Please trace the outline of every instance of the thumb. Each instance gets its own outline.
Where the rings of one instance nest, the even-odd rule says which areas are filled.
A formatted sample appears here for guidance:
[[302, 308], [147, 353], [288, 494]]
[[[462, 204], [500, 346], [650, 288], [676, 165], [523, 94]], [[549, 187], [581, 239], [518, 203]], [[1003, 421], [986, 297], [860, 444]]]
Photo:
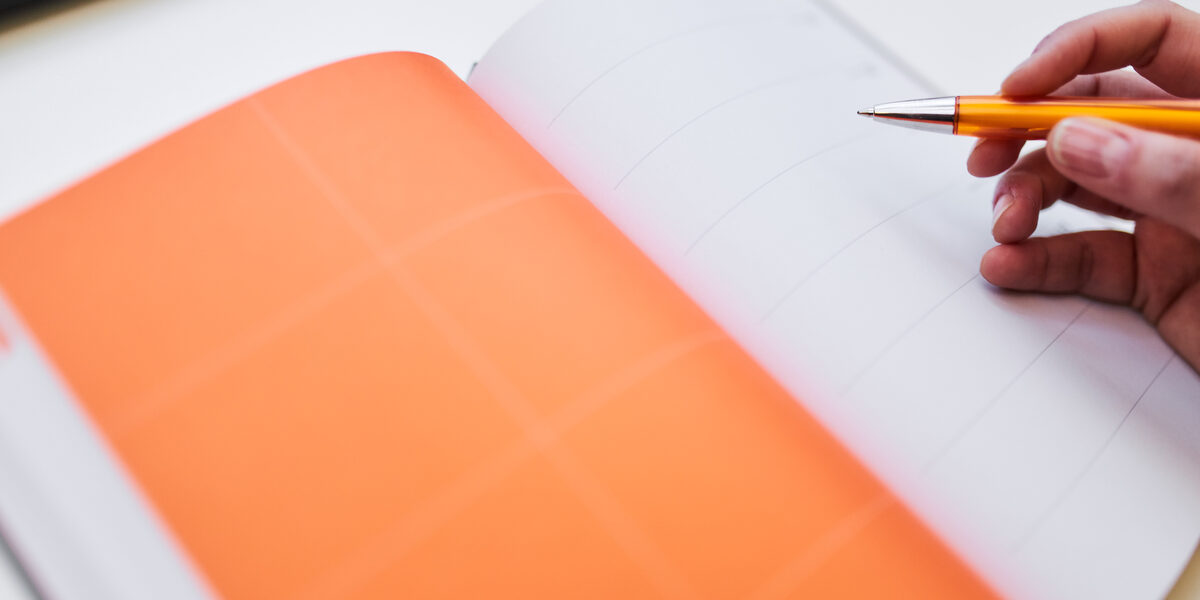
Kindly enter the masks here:
[[1053, 166], [1067, 178], [1099, 195], [1134, 211], [1174, 225], [1200, 239], [1200, 142], [1164, 134], [1146, 131], [1103, 120], [1087, 118], [1070, 118], [1056, 125], [1047, 139], [1047, 152]]

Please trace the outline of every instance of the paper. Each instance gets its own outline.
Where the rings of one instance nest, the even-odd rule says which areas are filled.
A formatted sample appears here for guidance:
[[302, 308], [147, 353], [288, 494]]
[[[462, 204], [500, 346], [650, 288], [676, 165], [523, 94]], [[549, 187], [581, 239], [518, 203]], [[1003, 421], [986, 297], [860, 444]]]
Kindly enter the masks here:
[[[19, 393], [32, 376], [45, 375], [109, 442], [130, 476], [123, 491], [141, 490], [215, 592], [225, 598], [769, 598], [844, 594], [878, 598], [898, 586], [922, 597], [979, 596], [986, 586], [692, 301], [447, 68], [428, 56], [396, 53], [345, 60], [272, 87], [195, 123], [0, 227], [0, 286], [11, 301], [14, 329], [0, 310], [0, 331], [28, 331], [46, 352], [39, 370], [0, 359], [0, 402], [39, 396]], [[23, 405], [9, 401], [3, 423], [20, 427]], [[27, 444], [0, 459], [40, 449], [28, 436], [12, 437]], [[61, 561], [34, 573], [70, 571]], [[130, 540], [99, 536], [119, 549]]]
[[[1076, 298], [1022, 295], [999, 292], [977, 277], [978, 258], [990, 244], [990, 184], [969, 179], [963, 166], [967, 148], [962, 140], [881, 126], [855, 115], [855, 109], [884, 101], [933, 95], [902, 66], [873, 45], [825, 3], [800, 1], [702, 2], [667, 0], [610, 3], [562, 0], [543, 5], [501, 39], [475, 70], [469, 83], [719, 322], [1003, 592], [1016, 596], [1116, 598], [1163, 595], [1188, 559], [1200, 529], [1200, 379], [1133, 312]], [[1076, 212], [1055, 209], [1043, 217], [1043, 232], [1094, 226], [1096, 222]]]

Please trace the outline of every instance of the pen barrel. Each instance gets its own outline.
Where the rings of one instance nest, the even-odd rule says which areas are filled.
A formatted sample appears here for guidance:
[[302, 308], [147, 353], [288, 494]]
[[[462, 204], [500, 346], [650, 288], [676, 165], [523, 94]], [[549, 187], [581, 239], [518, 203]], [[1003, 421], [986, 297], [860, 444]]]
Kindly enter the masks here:
[[1105, 119], [1145, 129], [1200, 138], [1200, 100], [1153, 100], [1074, 97], [1060, 97], [1023, 100], [991, 96], [959, 96], [955, 127], [955, 134], [991, 138], [1044, 139], [1055, 124], [1068, 117], [1092, 117]]

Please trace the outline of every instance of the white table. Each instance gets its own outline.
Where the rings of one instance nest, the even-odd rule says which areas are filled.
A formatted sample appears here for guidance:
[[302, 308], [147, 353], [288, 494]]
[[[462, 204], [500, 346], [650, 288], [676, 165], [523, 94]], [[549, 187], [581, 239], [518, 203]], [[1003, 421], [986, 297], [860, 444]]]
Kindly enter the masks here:
[[[0, 219], [11, 214], [161, 136], [252, 91], [312, 67], [354, 55], [383, 50], [416, 50], [437, 56], [463, 76], [489, 44], [539, 0], [105, 0], [86, 3], [67, 3], [19, 20], [0, 22]], [[993, 93], [1007, 70], [1024, 58], [1042, 36], [1071, 18], [1121, 3], [1110, 0], [1009, 0], [1004, 3], [974, 0], [829, 0], [947, 93]], [[0, 559], [0, 598], [27, 598], [6, 562]], [[1200, 0], [1183, 1], [1184, 5], [1200, 10]], [[1193, 584], [1185, 596], [1200, 598]]]

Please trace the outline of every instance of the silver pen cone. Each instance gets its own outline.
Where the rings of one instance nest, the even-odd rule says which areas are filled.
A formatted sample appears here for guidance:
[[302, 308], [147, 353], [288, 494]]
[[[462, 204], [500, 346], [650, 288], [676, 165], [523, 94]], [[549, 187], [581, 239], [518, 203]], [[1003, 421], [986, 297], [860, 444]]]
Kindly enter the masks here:
[[860, 110], [858, 114], [905, 127], [926, 131], [933, 131], [954, 134], [957, 103], [957, 97], [946, 97], [911, 100], [881, 104], [872, 108]]

